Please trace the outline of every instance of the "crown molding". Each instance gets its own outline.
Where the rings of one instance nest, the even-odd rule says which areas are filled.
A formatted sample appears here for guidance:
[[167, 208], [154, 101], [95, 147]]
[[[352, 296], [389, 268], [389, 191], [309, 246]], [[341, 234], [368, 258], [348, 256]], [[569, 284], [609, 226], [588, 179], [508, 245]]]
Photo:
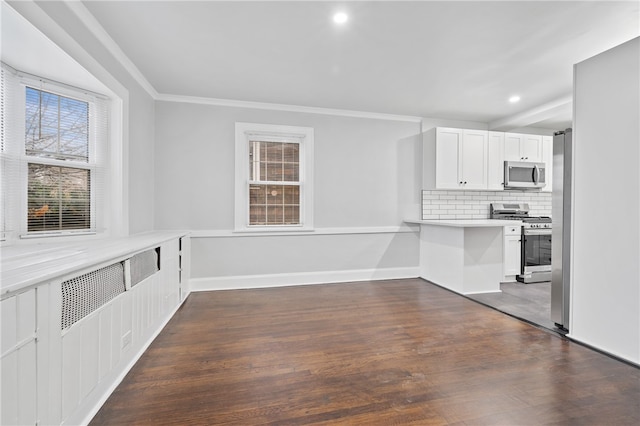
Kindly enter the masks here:
[[157, 99], [159, 94], [156, 90], [124, 52], [81, 1], [65, 1], [67, 6], [80, 20], [86, 27], [98, 40], [119, 62], [125, 69], [153, 99]]
[[207, 105], [257, 109], [281, 111], [317, 114], [370, 119], [411, 122], [421, 123], [422, 117], [360, 111], [317, 107], [282, 104], [235, 100], [166, 94], [159, 94], [155, 100], [169, 102], [200, 104]]

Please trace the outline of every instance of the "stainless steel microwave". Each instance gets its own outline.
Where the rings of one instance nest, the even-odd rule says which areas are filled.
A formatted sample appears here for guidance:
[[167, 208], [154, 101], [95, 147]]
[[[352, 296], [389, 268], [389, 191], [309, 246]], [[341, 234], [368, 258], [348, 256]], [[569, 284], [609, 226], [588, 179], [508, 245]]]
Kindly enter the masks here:
[[544, 163], [512, 161], [504, 161], [504, 187], [507, 189], [540, 189], [546, 186], [546, 166]]

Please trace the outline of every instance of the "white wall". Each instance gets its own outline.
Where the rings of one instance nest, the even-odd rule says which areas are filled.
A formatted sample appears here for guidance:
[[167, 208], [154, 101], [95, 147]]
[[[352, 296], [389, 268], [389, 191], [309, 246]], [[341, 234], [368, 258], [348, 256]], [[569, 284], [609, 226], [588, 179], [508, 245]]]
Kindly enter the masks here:
[[574, 164], [572, 268], [570, 333], [573, 338], [636, 363], [640, 362], [640, 125], [640, 37], [575, 65], [574, 132]]
[[[189, 229], [195, 231], [192, 243], [193, 277], [206, 280], [216, 288], [227, 285], [229, 277], [298, 274], [298, 283], [314, 282], [329, 272], [344, 272], [343, 278], [364, 279], [379, 269], [389, 270], [390, 276], [417, 276], [418, 256], [418, 236], [408, 228], [400, 229], [404, 217], [419, 215], [420, 199], [421, 136], [419, 122], [372, 119], [171, 102], [156, 102], [156, 228], [161, 229]], [[319, 235], [252, 236], [231, 234], [234, 224], [234, 122], [247, 122], [314, 127], [314, 224]]]

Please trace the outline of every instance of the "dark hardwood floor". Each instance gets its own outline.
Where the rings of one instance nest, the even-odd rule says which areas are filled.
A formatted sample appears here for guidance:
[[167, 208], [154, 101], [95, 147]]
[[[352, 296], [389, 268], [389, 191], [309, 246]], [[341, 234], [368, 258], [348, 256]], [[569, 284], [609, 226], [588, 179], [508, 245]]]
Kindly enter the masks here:
[[376, 425], [432, 424], [487, 425], [640, 425], [640, 370], [419, 279], [401, 280], [194, 293], [187, 300], [93, 419], [92, 424], [254, 425], [259, 424], [297, 425], [320, 424]]

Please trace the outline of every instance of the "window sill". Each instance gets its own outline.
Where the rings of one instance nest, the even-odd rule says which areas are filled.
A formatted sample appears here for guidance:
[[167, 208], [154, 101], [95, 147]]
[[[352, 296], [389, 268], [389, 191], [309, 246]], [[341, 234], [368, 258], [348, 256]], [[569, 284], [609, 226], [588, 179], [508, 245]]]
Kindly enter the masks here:
[[291, 227], [275, 226], [273, 227], [261, 227], [237, 229], [231, 232], [234, 234], [243, 234], [266, 235], [282, 234], [285, 235], [299, 233], [313, 233], [315, 228], [305, 227]]
[[81, 236], [90, 236], [97, 235], [97, 231], [78, 231], [76, 232], [49, 232], [35, 233], [23, 234], [18, 237], [21, 239], [28, 239], [51, 238], [59, 238]]

